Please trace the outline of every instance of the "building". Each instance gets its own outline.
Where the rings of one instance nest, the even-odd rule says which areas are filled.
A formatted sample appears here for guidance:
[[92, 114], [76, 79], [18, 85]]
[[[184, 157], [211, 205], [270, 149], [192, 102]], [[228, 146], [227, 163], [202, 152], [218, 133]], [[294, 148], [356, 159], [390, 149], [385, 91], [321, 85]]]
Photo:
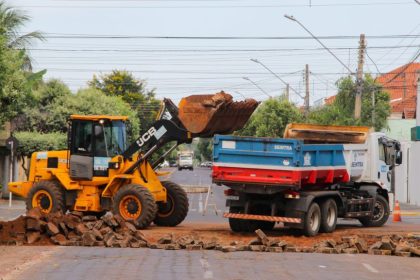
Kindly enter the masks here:
[[382, 75], [377, 78], [377, 82], [381, 84], [386, 91], [389, 92], [391, 101], [391, 118], [396, 119], [416, 119], [416, 107], [417, 93], [420, 75], [420, 63], [410, 63], [395, 69], [388, 73]]

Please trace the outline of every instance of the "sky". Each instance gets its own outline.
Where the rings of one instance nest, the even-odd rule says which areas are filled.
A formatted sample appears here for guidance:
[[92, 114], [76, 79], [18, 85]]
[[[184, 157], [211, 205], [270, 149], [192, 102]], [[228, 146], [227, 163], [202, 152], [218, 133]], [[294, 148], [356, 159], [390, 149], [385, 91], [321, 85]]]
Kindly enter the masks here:
[[[283, 81], [290, 84], [290, 100], [302, 106], [305, 92], [304, 75], [305, 64], [309, 64], [310, 103], [314, 104], [336, 93], [335, 81], [349, 74], [348, 70], [329, 53], [296, 22], [286, 19], [284, 14], [292, 15], [323, 42], [352, 72], [356, 72], [359, 36], [363, 32], [366, 36], [368, 56], [365, 60], [364, 71], [376, 76], [409, 62], [420, 49], [420, 5], [414, 0], [379, 0], [371, 1], [349, 0], [334, 1], [330, 0], [183, 0], [12, 0], [5, 0], [8, 5], [24, 10], [32, 18], [20, 33], [38, 30], [44, 33], [46, 41], [36, 43], [29, 47], [35, 70], [47, 69], [46, 78], [58, 78], [65, 82], [74, 92], [87, 86], [87, 82], [95, 75], [107, 74], [114, 69], [131, 71], [137, 79], [146, 80], [149, 89], [155, 88], [158, 98], [168, 97], [177, 102], [184, 96], [192, 94], [210, 94], [223, 90], [233, 95], [235, 99], [253, 98], [260, 100], [281, 95], [286, 87]], [[249, 59], [257, 59], [279, 76], [281, 80], [264, 68]]]

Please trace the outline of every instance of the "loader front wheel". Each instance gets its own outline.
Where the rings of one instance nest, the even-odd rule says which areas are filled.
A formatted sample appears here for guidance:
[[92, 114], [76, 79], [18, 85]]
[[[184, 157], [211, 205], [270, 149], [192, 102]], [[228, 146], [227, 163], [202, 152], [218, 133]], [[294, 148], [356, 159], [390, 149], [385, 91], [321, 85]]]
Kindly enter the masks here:
[[134, 184], [130, 184], [122, 187], [116, 193], [114, 198], [113, 213], [121, 216], [124, 220], [128, 221], [132, 221], [136, 227], [140, 229], [148, 227], [155, 217], [157, 209], [155, 201], [152, 195], [148, 189], [142, 186]]
[[188, 199], [186, 192], [178, 185], [169, 181], [165, 181], [161, 183], [165, 187], [167, 194], [167, 203], [158, 203], [158, 211], [154, 221], [155, 225], [172, 227], [180, 224], [184, 220], [187, 215], [189, 206]]
[[63, 213], [67, 211], [66, 210], [64, 200], [64, 195], [63, 190], [59, 187], [57, 183], [50, 181], [40, 181], [35, 183], [30, 190], [26, 199], [26, 206], [27, 210], [38, 207], [44, 214], [52, 213], [62, 211]]

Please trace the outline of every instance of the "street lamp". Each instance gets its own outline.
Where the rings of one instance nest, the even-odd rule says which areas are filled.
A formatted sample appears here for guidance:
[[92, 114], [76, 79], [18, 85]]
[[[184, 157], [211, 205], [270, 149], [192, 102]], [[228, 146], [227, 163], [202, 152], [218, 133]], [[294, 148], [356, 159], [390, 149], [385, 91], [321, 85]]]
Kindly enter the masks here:
[[325, 45], [309, 30], [299, 21], [297, 19], [290, 15], [284, 15], [286, 18], [297, 23], [307, 32], [318, 42], [322, 45], [322, 47], [328, 51], [334, 58], [348, 70], [350, 74], [354, 74], [352, 70], [348, 68], [348, 66], [339, 59], [329, 48]]
[[257, 84], [254, 81], [247, 77], [243, 77], [243, 79], [248, 81], [250, 82], [256, 87], [270, 98], [271, 98], [273, 97], [269, 94]]
[[[267, 66], [257, 59], [249, 59], [253, 62], [260, 64], [262, 66], [271, 73], [277, 78], [281, 81], [287, 86], [289, 84], [285, 81], [278, 75], [269, 68]], [[289, 86], [289, 88], [293, 91], [300, 97], [303, 99], [305, 98], [293, 88]]]

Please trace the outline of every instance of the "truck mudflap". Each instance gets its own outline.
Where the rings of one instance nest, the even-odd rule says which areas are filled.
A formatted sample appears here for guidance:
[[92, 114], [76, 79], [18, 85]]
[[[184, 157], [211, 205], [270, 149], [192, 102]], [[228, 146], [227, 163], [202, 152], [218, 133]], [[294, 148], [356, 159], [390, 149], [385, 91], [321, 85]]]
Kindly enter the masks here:
[[281, 222], [288, 223], [299, 224], [303, 221], [299, 218], [282, 217], [276, 216], [256, 215], [250, 214], [230, 213], [224, 213], [223, 216], [225, 218], [241, 219], [248, 220], [256, 220], [272, 222]]

